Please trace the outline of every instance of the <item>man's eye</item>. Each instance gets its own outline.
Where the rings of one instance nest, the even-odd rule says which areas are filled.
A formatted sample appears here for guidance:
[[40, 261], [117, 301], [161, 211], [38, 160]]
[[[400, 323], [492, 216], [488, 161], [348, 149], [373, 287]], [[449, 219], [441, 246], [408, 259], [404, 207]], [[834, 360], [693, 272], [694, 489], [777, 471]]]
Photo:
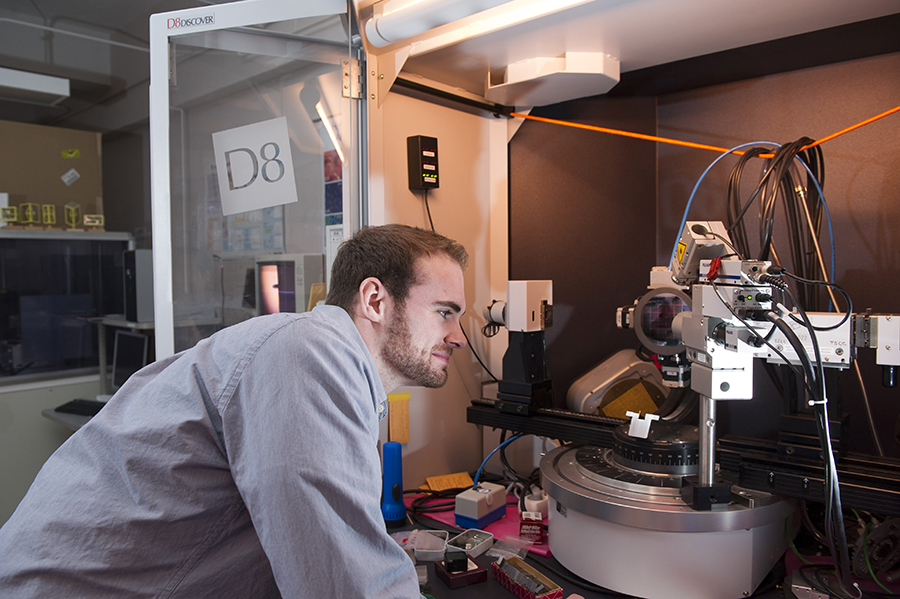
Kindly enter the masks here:
[[437, 312], [444, 318], [448, 318], [450, 315], [451, 314], [450, 311], [446, 310], [442, 310]]

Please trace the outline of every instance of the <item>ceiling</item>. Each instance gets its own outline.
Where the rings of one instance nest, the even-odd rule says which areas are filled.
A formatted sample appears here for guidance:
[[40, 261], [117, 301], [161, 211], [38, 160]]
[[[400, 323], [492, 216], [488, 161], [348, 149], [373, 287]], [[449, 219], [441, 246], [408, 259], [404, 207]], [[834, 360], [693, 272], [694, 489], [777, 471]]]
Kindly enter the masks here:
[[130, 90], [145, 85], [149, 78], [149, 14], [221, 3], [201, 0], [4, 0], [0, 6], [0, 67], [70, 79], [71, 97], [54, 104], [49, 103], [16, 101], [0, 98], [0, 119], [45, 124], [79, 127], [78, 116], [96, 106], [112, 102]]
[[[622, 74], [688, 59], [900, 13], [900, 5], [894, 0], [868, 0], [857, 2], [842, 0], [756, 0], [752, 2], [736, 2], [728, 0], [578, 0], [513, 0], [507, 3], [374, 51], [380, 53], [412, 47], [402, 71], [479, 95], [485, 95], [488, 73], [492, 86], [501, 81], [509, 67], [569, 53], [593, 53], [614, 57]], [[470, 36], [465, 32], [487, 30], [503, 11], [512, 12], [518, 7], [539, 9], [544, 6], [569, 6], [537, 18], [478, 35]], [[567, 85], [564, 77], [552, 84], [560, 88]], [[898, 37], [895, 30], [889, 37]]]
[[[510, 64], [538, 57], [558, 56], [568, 52], [600, 52], [616, 58], [622, 74], [685, 59], [898, 13], [900, 8], [896, 0], [759, 0], [742, 3], [726, 0], [558, 0], [558, 4], [571, 6], [535, 20], [521, 23], [447, 45], [437, 43], [455, 30], [472, 27], [485, 14], [524, 4], [546, 4], [549, 0], [514, 0], [480, 14], [442, 26], [405, 41], [372, 51], [385, 56], [411, 46], [410, 55], [402, 71], [477, 95], [484, 95], [487, 74], [498, 80]], [[83, 116], [99, 106], [110, 107], [130, 91], [142, 94], [149, 77], [149, 14], [222, 3], [210, 0], [4, 0], [0, 9], [0, 66], [71, 79], [71, 97], [52, 106], [0, 100], [0, 119], [65, 126], [105, 128]], [[360, 14], [372, 13], [375, 0], [357, 0]]]

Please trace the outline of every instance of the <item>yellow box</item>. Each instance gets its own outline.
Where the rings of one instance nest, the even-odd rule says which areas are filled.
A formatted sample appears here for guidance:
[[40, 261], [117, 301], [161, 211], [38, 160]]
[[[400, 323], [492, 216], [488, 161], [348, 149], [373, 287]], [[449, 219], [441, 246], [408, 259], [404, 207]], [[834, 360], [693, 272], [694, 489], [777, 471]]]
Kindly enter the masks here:
[[19, 223], [24, 224], [41, 224], [40, 210], [40, 206], [35, 203], [24, 203], [19, 205]]
[[44, 204], [41, 206], [42, 210], [42, 221], [44, 225], [56, 225], [56, 206], [52, 204]]

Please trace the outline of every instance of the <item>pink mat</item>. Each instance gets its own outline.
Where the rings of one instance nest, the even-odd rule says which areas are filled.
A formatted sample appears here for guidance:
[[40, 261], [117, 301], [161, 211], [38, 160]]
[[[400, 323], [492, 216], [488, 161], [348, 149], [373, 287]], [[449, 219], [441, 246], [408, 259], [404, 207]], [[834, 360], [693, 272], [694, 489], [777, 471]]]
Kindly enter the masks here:
[[[518, 536], [519, 531], [518, 508], [516, 504], [507, 505], [507, 515], [489, 525], [483, 529], [492, 534], [497, 541], [505, 535]], [[451, 527], [463, 530], [455, 525], [455, 516], [452, 509], [445, 512], [435, 512], [422, 515], [431, 518]], [[546, 557], [552, 556], [547, 543], [540, 545], [532, 545], [530, 552]], [[408, 508], [413, 500], [422, 495], [408, 495], [403, 498]], [[508, 495], [508, 502], [518, 502], [517, 498], [513, 495]], [[436, 501], [446, 501], [446, 498], [433, 500]]]

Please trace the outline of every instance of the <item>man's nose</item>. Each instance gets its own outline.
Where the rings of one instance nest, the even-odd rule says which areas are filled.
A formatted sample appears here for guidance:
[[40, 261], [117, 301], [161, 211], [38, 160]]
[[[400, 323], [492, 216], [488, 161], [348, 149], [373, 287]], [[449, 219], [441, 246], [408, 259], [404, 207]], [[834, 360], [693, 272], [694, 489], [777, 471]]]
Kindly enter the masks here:
[[465, 347], [467, 344], [466, 339], [461, 327], [461, 323], [458, 323], [457, 325], [445, 339], [445, 343], [449, 346], [458, 349]]

